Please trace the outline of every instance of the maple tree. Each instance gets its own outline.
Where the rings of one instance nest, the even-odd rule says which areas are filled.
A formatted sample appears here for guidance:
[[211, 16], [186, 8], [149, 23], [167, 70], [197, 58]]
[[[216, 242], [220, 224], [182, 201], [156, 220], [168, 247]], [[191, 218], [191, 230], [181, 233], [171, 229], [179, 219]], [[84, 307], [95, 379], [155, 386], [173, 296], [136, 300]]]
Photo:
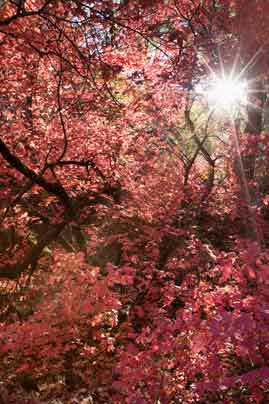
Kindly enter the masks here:
[[[12, 0], [0, 2], [1, 110], [0, 158], [0, 352], [1, 364], [0, 403], [48, 403], [57, 398], [62, 402], [107, 403], [266, 403], [269, 397], [269, 327], [268, 172], [267, 97], [268, 65], [267, 49], [268, 5], [266, 1], [242, 0], [92, 0]], [[220, 113], [210, 103], [203, 88], [209, 85], [213, 74], [220, 75], [222, 71], [241, 76], [248, 82], [248, 103], [234, 114]]]

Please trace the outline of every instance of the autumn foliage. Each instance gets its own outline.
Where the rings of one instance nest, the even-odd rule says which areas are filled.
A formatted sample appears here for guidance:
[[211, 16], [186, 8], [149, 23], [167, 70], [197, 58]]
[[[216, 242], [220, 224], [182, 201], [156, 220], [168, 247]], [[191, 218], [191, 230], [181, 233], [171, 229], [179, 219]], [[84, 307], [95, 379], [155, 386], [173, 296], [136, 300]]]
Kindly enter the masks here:
[[[47, 403], [206, 404], [269, 403], [269, 282], [268, 85], [268, 47], [269, 7], [266, 0], [92, 0], [8, 0], [0, 2], [0, 362], [0, 404]], [[243, 77], [249, 84], [249, 103], [234, 115], [221, 113], [209, 105], [201, 89], [214, 73], [218, 75], [223, 70]]]

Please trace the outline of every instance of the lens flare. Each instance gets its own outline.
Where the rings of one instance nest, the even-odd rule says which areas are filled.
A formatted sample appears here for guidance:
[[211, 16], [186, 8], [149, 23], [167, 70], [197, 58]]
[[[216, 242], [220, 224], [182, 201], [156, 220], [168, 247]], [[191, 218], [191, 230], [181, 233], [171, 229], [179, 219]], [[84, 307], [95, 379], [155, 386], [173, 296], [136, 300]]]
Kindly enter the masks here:
[[221, 78], [217, 78], [207, 84], [206, 97], [210, 106], [215, 109], [220, 110], [224, 110], [228, 112], [232, 112], [241, 106], [246, 105], [247, 101], [247, 82], [236, 79], [236, 78], [223, 77]]

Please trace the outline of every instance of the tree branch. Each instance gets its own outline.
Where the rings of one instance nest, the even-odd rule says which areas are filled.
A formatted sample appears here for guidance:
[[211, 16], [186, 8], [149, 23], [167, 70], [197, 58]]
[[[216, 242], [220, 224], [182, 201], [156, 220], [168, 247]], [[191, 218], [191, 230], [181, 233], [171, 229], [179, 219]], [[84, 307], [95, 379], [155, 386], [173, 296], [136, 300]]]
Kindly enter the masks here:
[[4, 142], [0, 138], [0, 153], [5, 160], [15, 169], [25, 176], [35, 184], [38, 185], [44, 189], [49, 193], [54, 195], [65, 205], [69, 212], [73, 211], [73, 207], [70, 199], [68, 195], [63, 187], [60, 183], [51, 183], [44, 179], [44, 177], [37, 174], [23, 163], [18, 157], [12, 154]]
[[57, 225], [52, 225], [51, 227], [45, 235], [41, 236], [38, 242], [25, 256], [21, 263], [17, 263], [12, 265], [8, 264], [0, 267], [0, 278], [5, 278], [13, 280], [17, 278], [30, 267], [33, 272], [42, 253], [44, 248], [54, 240], [55, 240], [65, 226], [67, 222], [63, 222]]

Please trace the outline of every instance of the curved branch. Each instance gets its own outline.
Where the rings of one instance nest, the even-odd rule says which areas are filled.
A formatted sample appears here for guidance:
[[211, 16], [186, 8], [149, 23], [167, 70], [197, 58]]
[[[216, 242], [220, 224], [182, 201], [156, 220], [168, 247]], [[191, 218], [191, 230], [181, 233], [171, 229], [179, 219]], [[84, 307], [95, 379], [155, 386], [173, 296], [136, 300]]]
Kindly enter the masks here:
[[51, 183], [44, 179], [44, 177], [37, 174], [23, 163], [18, 157], [12, 154], [4, 142], [0, 138], [0, 153], [5, 160], [14, 168], [26, 177], [31, 180], [34, 184], [38, 185], [44, 189], [49, 193], [54, 195], [67, 207], [70, 212], [73, 211], [73, 208], [69, 197], [62, 185], [59, 183]]
[[90, 166], [95, 172], [102, 180], [106, 180], [106, 176], [103, 173], [97, 166], [93, 161], [88, 159], [89, 160], [61, 160], [54, 163], [48, 163], [48, 167], [63, 166], [69, 165], [73, 165], [87, 168], [87, 170]]

